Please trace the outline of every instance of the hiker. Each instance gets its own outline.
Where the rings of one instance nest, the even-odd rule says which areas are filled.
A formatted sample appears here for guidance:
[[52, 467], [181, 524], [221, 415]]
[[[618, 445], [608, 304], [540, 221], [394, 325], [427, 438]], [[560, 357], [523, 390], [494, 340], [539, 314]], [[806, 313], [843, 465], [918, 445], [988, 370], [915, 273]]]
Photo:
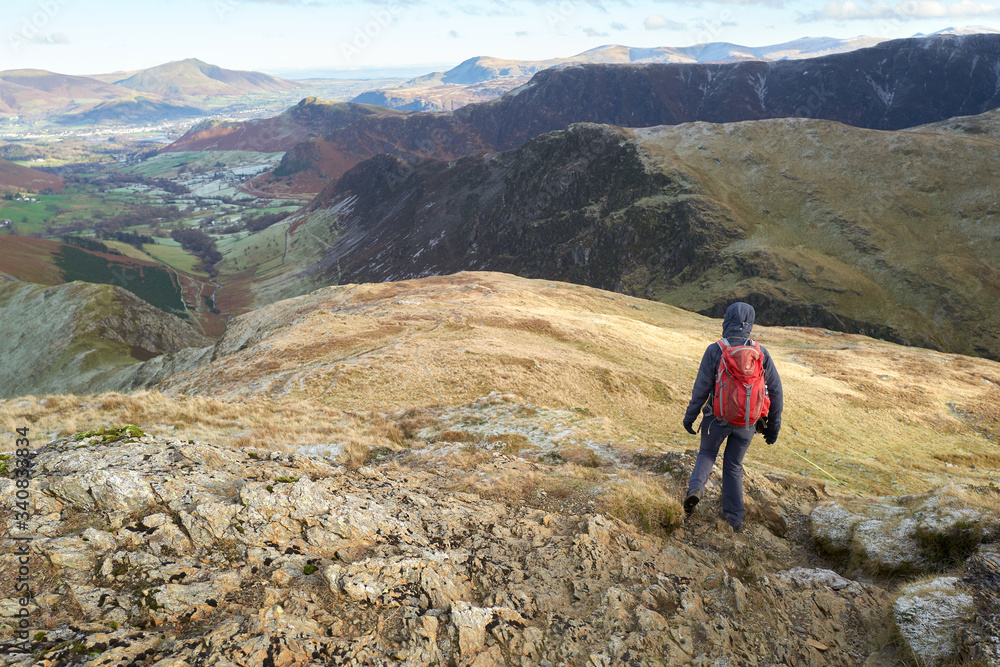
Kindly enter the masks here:
[[[735, 532], [742, 532], [744, 514], [742, 462], [756, 429], [762, 429], [766, 444], [776, 443], [781, 424], [782, 394], [780, 378], [767, 350], [749, 338], [755, 318], [753, 306], [738, 301], [727, 308], [723, 321], [723, 339], [709, 346], [703, 355], [683, 424], [688, 433], [695, 434], [694, 423], [698, 413], [704, 405], [699, 451], [683, 505], [686, 515], [690, 516], [701, 498], [723, 441], [727, 441], [723, 457], [722, 516]], [[726, 384], [731, 383], [732, 378], [725, 379], [716, 385], [725, 348], [732, 348], [727, 358], [732, 365], [731, 355], [737, 355], [749, 365], [753, 359], [760, 359], [758, 373], [762, 373], [764, 386], [760, 395], [749, 400], [750, 392], [740, 394], [746, 404], [757, 403], [756, 409], [761, 411], [760, 418], [741, 413], [735, 425], [726, 420], [737, 408], [734, 401], [718, 401], [720, 406], [716, 406], [717, 389], [724, 393]]]

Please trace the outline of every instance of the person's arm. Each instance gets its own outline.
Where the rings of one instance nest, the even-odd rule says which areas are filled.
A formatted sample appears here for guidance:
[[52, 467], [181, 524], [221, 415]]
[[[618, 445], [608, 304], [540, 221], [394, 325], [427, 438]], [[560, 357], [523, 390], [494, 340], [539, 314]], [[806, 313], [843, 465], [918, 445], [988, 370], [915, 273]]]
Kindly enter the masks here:
[[783, 398], [781, 381], [777, 370], [768, 352], [762, 347], [764, 354], [764, 360], [763, 365], [770, 406], [768, 413], [767, 428], [765, 432], [765, 440], [768, 444], [772, 444], [776, 441], [781, 425], [781, 417], [783, 409]]
[[715, 377], [719, 360], [719, 354], [713, 354], [713, 350], [718, 350], [718, 346], [714, 343], [706, 349], [701, 361], [692, 392], [692, 396], [685, 414], [684, 421], [685, 427], [692, 426], [703, 406], [710, 397], [714, 389]]

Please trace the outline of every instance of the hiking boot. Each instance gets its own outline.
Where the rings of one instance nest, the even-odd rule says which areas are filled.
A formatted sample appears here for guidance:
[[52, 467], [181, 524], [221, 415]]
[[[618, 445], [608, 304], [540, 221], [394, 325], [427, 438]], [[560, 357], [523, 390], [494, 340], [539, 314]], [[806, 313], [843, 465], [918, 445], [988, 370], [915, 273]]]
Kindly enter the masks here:
[[744, 524], [740, 524], [738, 525], [732, 526], [733, 532], [735, 534], [740, 534], [744, 532], [743, 525]]
[[684, 512], [686, 516], [691, 516], [700, 500], [701, 499], [702, 491], [693, 491], [685, 499], [683, 503]]

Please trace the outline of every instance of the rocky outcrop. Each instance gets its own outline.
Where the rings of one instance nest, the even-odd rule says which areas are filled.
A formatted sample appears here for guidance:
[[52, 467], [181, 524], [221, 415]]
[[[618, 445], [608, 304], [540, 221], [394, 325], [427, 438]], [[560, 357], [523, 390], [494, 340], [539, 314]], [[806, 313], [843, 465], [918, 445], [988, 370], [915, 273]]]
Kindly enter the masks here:
[[[27, 607], [33, 628], [29, 654], [8, 643], [0, 663], [10, 665], [112, 664], [140, 660], [150, 664], [308, 665], [316, 662], [420, 665], [705, 664], [735, 659], [747, 664], [860, 664], [874, 650], [865, 639], [881, 623], [889, 601], [884, 590], [823, 570], [794, 565], [799, 547], [757, 525], [745, 537], [719, 534], [714, 523], [698, 520], [669, 538], [654, 537], [601, 514], [573, 515], [492, 501], [478, 495], [449, 490], [448, 471], [365, 467], [353, 472], [323, 458], [250, 449], [232, 451], [204, 443], [147, 438], [103, 444], [97, 437], [53, 442], [39, 450], [32, 475], [31, 570], [36, 593]], [[11, 538], [23, 533], [7, 514], [2, 566], [6, 582], [17, 565]], [[491, 462], [496, 475], [523, 474], [528, 462], [496, 453]], [[6, 602], [0, 612], [7, 642], [19, 607]], [[0, 495], [12, 496], [14, 480], [0, 478]]]
[[33, 393], [63, 393], [97, 391], [110, 386], [121, 386], [113, 377], [125, 367], [186, 348], [208, 346], [211, 341], [197, 332], [191, 324], [157, 309], [120, 287], [76, 282], [50, 287], [15, 281], [0, 283], [0, 349], [4, 362], [0, 367], [0, 398]]
[[957, 587], [958, 577], [940, 577], [927, 582], [905, 586], [893, 604], [894, 619], [907, 646], [922, 664], [933, 665], [956, 658], [958, 653], [957, 628], [970, 623], [974, 616], [973, 597]]
[[982, 545], [975, 555], [967, 561], [964, 575], [961, 580], [962, 588], [972, 596], [975, 609], [974, 621], [972, 627], [962, 628], [963, 643], [969, 656], [985, 664], [1000, 664], [1000, 552], [995, 545]]
[[881, 499], [877, 502], [862, 500], [837, 500], [821, 502], [810, 514], [810, 530], [814, 540], [828, 552], [845, 556], [854, 564], [888, 573], [911, 573], [936, 570], [962, 563], [973, 554], [984, 539], [995, 540], [1000, 529], [1000, 519], [986, 510], [971, 507], [964, 497], [965, 491], [957, 487], [947, 488], [918, 496], [905, 496]]

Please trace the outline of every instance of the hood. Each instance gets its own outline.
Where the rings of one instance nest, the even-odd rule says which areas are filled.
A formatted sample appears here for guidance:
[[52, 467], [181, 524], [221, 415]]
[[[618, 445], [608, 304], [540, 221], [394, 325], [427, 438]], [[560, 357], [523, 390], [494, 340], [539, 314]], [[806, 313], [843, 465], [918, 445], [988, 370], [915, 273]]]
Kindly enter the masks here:
[[723, 321], [723, 337], [731, 340], [749, 338], [752, 330], [755, 317], [755, 312], [753, 307], [746, 303], [742, 302], [737, 302], [730, 305], [726, 310]]

